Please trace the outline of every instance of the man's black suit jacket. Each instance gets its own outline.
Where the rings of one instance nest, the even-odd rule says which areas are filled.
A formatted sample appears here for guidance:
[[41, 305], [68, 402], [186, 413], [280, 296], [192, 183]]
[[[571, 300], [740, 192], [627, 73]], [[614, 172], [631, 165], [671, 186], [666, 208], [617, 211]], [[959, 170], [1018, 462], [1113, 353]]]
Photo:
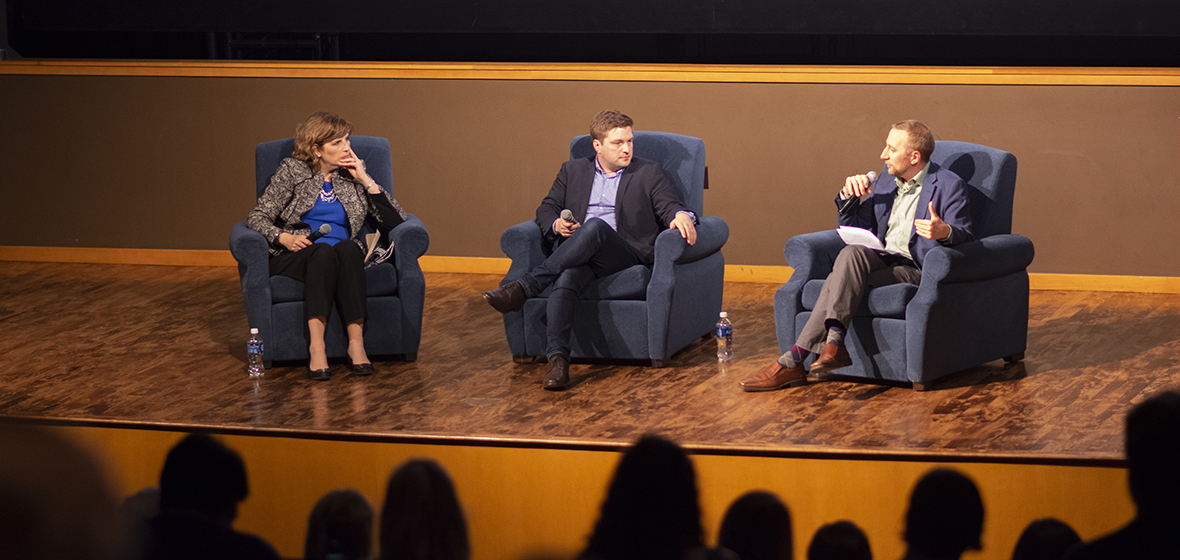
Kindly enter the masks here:
[[[624, 169], [616, 197], [615, 213], [617, 222], [617, 231], [643, 263], [650, 266], [654, 260], [654, 245], [657, 235], [667, 228], [678, 212], [687, 210], [677, 189], [657, 162], [633, 157], [631, 163]], [[536, 222], [543, 235], [543, 249], [546, 255], [550, 254], [556, 242], [562, 237], [553, 230], [553, 224], [563, 209], [569, 209], [580, 223], [585, 221], [595, 172], [595, 156], [564, 162], [549, 192], [536, 211]]]

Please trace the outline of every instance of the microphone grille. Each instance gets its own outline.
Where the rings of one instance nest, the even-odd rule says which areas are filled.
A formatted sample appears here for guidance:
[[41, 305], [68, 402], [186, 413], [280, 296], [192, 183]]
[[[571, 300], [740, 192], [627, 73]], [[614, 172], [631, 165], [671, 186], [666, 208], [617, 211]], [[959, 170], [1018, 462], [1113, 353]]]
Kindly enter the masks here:
[[875, 182], [878, 177], [878, 173], [875, 171], [870, 171], [866, 174], [870, 182]]
[[573, 221], [573, 217], [572, 212], [568, 209], [563, 209], [560, 215], [561, 218], [566, 221]]
[[322, 234], [326, 235], [326, 234], [330, 233], [332, 228], [330, 224], [326, 223], [321, 225], [318, 229], [318, 231]]

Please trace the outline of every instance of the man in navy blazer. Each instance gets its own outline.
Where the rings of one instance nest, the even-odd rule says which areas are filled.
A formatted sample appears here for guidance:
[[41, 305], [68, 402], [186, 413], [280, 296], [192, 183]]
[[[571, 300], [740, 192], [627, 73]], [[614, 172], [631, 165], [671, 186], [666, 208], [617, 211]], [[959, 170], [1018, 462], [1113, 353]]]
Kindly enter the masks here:
[[596, 157], [572, 160], [563, 164], [549, 192], [536, 211], [536, 222], [542, 234], [545, 262], [516, 281], [482, 295], [501, 314], [519, 310], [528, 298], [541, 293], [552, 284], [554, 288], [547, 299], [547, 356], [549, 364], [542, 387], [549, 390], [564, 390], [569, 384], [569, 342], [575, 303], [581, 290], [591, 281], [639, 264], [650, 266], [654, 260], [654, 244], [659, 232], [675, 227], [690, 245], [696, 241], [695, 216], [685, 208], [679, 192], [667, 177], [658, 163], [633, 157], [633, 120], [618, 111], [603, 111], [593, 118], [590, 129]]
[[809, 372], [819, 374], [852, 364], [851, 358], [844, 346], [844, 337], [851, 320], [868, 288], [904, 282], [919, 284], [925, 255], [935, 246], [953, 246], [973, 239], [967, 186], [958, 175], [929, 161], [935, 146], [933, 136], [928, 127], [918, 121], [906, 120], [893, 125], [880, 158], [885, 161], [885, 170], [892, 180], [880, 180], [874, 185], [867, 175], [850, 175], [836, 200], [839, 225], [866, 229], [874, 233], [886, 250], [882, 251], [859, 245], [848, 245], [839, 253], [809, 318], [794, 346], [774, 363], [739, 384], [744, 391], [766, 391], [805, 384], [808, 376], [802, 365], [810, 353], [819, 353]]

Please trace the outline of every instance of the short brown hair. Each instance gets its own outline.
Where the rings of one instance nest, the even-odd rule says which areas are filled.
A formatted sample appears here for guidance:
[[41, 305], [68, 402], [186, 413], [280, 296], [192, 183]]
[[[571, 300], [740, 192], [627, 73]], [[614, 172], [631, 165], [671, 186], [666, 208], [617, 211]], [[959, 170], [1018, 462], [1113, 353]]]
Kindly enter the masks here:
[[929, 161], [935, 146], [935, 141], [932, 133], [926, 125], [916, 120], [904, 120], [892, 125], [893, 129], [900, 130], [907, 133], [908, 137], [905, 148], [907, 152], [918, 151], [922, 161]]
[[352, 123], [337, 114], [326, 112], [317, 112], [309, 117], [297, 127], [294, 138], [295, 147], [291, 157], [305, 163], [314, 172], [319, 171], [316, 157], [313, 150], [313, 146], [322, 145], [332, 140], [350, 135], [353, 129]]
[[610, 130], [617, 128], [633, 127], [633, 122], [631, 118], [621, 112], [614, 110], [605, 110], [598, 113], [592, 120], [590, 127], [590, 134], [592, 139], [602, 141]]

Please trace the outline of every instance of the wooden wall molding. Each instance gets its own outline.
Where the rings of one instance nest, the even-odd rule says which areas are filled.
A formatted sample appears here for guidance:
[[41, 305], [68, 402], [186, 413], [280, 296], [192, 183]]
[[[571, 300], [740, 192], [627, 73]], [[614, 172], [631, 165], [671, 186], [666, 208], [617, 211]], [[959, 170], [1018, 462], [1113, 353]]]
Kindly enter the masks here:
[[[0, 261], [182, 266], [237, 266], [229, 251], [203, 250], [173, 250], [151, 249], [0, 246]], [[1152, 293], [1180, 294], [1180, 277], [1169, 277], [1030, 273], [1030, 287], [1034, 290], [1049, 290]], [[425, 272], [489, 274], [505, 274], [511, 264], [508, 258], [437, 256], [426, 255], [419, 262]], [[725, 282], [786, 283], [794, 269], [787, 266], [726, 265]]]
[[0, 75], [273, 78], [388, 79], [548, 80], [567, 81], [753, 83], [1023, 85], [1138, 86], [1180, 86], [1180, 68], [1047, 67], [1000, 67], [744, 65], [535, 63], [345, 62], [185, 61], [111, 60], [25, 60], [0, 62]]

